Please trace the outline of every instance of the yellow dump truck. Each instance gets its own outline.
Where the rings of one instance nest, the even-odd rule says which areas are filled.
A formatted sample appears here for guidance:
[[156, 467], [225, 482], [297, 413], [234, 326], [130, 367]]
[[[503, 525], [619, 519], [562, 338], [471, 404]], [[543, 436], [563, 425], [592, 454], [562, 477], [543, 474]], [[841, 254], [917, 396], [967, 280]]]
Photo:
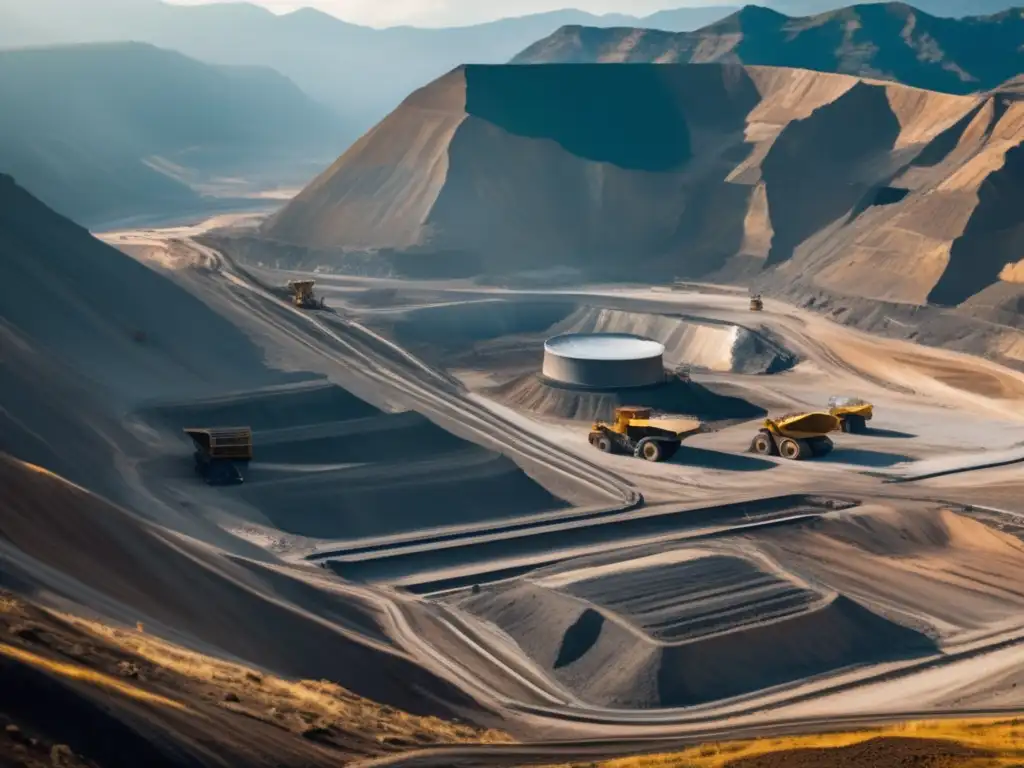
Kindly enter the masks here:
[[862, 433], [866, 431], [866, 422], [873, 418], [873, 405], [859, 398], [840, 396], [833, 396], [828, 401], [829, 413], [838, 418], [841, 431], [848, 433]]
[[194, 453], [195, 470], [209, 485], [225, 485], [242, 483], [244, 478], [241, 470], [253, 457], [252, 431], [250, 427], [220, 427], [218, 428], [187, 428], [183, 430], [192, 440], [196, 449]]
[[325, 309], [326, 305], [323, 298], [317, 299], [314, 293], [313, 288], [316, 282], [312, 280], [303, 280], [301, 281], [289, 281], [288, 287], [292, 294], [292, 303], [297, 307], [305, 309]]
[[676, 453], [683, 439], [702, 430], [701, 420], [688, 417], [652, 417], [652, 409], [647, 407], [625, 406], [616, 409], [614, 422], [595, 421], [589, 434], [589, 443], [602, 452], [631, 455], [654, 462], [668, 460]]
[[784, 415], [776, 419], [766, 418], [762, 427], [752, 441], [750, 450], [756, 454], [773, 456], [778, 455], [788, 459], [796, 460], [824, 456], [831, 452], [834, 444], [827, 434], [839, 428], [839, 421], [836, 416], [825, 412], [809, 412]]

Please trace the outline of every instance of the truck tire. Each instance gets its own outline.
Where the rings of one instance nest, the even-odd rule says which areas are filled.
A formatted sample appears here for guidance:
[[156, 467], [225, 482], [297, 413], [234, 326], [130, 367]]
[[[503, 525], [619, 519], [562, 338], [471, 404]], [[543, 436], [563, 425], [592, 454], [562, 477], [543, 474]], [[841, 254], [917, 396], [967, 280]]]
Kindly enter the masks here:
[[751, 445], [751, 451], [757, 454], [766, 456], [775, 455], [777, 451], [774, 440], [769, 432], [761, 430], [753, 439]]
[[779, 448], [780, 455], [784, 458], [792, 460], [803, 460], [810, 452], [809, 448], [804, 441], [791, 438], [784, 438], [780, 441]]
[[664, 451], [663, 447], [659, 441], [646, 439], [641, 441], [636, 450], [636, 455], [643, 458], [648, 461], [653, 462], [658, 462], [663, 460], [664, 456]]
[[599, 451], [610, 454], [614, 452], [614, 445], [611, 439], [606, 434], [601, 434], [594, 437], [593, 444]]
[[865, 432], [866, 421], [861, 415], [851, 414], [842, 418], [842, 428], [843, 432], [853, 434], [860, 434]]

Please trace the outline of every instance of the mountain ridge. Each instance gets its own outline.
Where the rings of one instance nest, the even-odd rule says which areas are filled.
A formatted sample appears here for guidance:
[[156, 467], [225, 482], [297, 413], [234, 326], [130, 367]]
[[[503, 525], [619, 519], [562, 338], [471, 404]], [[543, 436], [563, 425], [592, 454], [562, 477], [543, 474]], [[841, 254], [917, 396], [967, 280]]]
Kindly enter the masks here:
[[[333, 108], [350, 127], [344, 137], [350, 143], [395, 107], [408, 93], [464, 62], [502, 63], [530, 43], [569, 22], [602, 23], [600, 17], [580, 11], [559, 11], [462, 27], [433, 29], [398, 27], [380, 30], [353, 24], [310, 8], [278, 16], [261, 7], [246, 3], [216, 3], [189, 7], [152, 3], [116, 14], [89, 14], [80, 5], [61, 0], [38, 0], [20, 9], [10, 0], [8, 9], [0, 1], [0, 47], [135, 40], [170, 49], [214, 65], [267, 65], [288, 77], [314, 99]], [[730, 11], [734, 6], [686, 9], [669, 17], [680, 28], [697, 28]], [[622, 24], [626, 16], [607, 17]]]
[[[265, 68], [211, 66], [144, 43], [114, 43], [32, 48], [0, 52], [0, 100], [15, 107], [0, 115], [0, 166], [45, 203], [85, 224], [149, 212], [168, 213], [200, 205], [202, 184], [242, 171], [292, 174], [305, 161], [321, 162], [345, 146], [333, 137], [341, 130], [335, 115], [310, 100], [283, 75]], [[290, 182], [302, 183], [299, 175]]]
[[[329, 14], [307, 8], [277, 16], [265, 8], [242, 2], [173, 6], [159, 2], [123, 3], [117, 13], [91, 12], [95, 6], [61, 0], [35, 0], [30, 5], [17, 0], [0, 0], [0, 47], [134, 39], [177, 51], [212, 64], [269, 66], [290, 78], [311, 97], [335, 110], [346, 123], [345, 141], [351, 143], [398, 105], [407, 94], [463, 63], [504, 63], [535, 42], [567, 24], [643, 26], [678, 32], [701, 28], [736, 10], [739, 4], [673, 9], [642, 17], [619, 15], [599, 16], [571, 9], [522, 16], [464, 26], [431, 28], [400, 26], [378, 29], [350, 23]], [[832, 0], [773, 0], [770, 5], [787, 13], [818, 12], [839, 4]], [[949, 0], [918, 0], [928, 10], [954, 15], [959, 12]], [[986, 0], [985, 9], [999, 8], [1006, 0]]]
[[769, 9], [749, 5], [697, 31], [676, 33], [636, 28], [601, 29], [581, 26], [565, 27], [521, 52], [510, 61], [517, 64], [586, 63], [685, 63], [733, 62], [754, 65], [793, 67], [893, 80], [908, 85], [957, 94], [991, 89], [1024, 70], [1024, 54], [1018, 43], [1024, 36], [1024, 9], [1011, 9], [996, 14], [952, 19], [929, 15], [903, 2], [859, 4], [807, 17], [790, 17]]

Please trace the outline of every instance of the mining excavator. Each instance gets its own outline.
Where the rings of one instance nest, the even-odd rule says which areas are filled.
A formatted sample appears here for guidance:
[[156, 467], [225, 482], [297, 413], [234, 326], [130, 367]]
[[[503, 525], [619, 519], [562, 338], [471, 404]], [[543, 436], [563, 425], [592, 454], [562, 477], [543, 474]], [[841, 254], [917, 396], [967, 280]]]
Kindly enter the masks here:
[[839, 428], [839, 419], [830, 413], [820, 412], [789, 414], [776, 419], [766, 418], [762, 427], [752, 441], [749, 449], [754, 453], [772, 456], [777, 455], [794, 460], [825, 456], [831, 452], [834, 444], [827, 434]]
[[866, 422], [873, 418], [873, 405], [861, 399], [853, 397], [833, 396], [828, 401], [829, 413], [838, 418], [841, 431], [848, 433], [862, 433], [866, 431]]
[[750, 311], [763, 311], [763, 302], [762, 298], [760, 294], [751, 294], [749, 306]]
[[616, 408], [614, 422], [595, 421], [589, 434], [589, 443], [602, 452], [631, 455], [654, 462], [669, 460], [676, 452], [684, 438], [702, 431], [702, 423], [697, 419], [685, 417], [666, 417], [652, 418], [652, 409], [645, 407], [627, 406]]
[[301, 281], [289, 281], [288, 287], [292, 294], [292, 302], [296, 307], [304, 309], [324, 309], [327, 307], [323, 298], [317, 299], [313, 291], [315, 281], [311, 280], [305, 280]]
[[228, 485], [242, 483], [244, 478], [239, 465], [245, 466], [252, 458], [252, 430], [248, 427], [225, 427], [220, 428], [187, 428], [183, 431], [191, 438], [196, 448], [194, 453], [195, 471], [210, 485]]

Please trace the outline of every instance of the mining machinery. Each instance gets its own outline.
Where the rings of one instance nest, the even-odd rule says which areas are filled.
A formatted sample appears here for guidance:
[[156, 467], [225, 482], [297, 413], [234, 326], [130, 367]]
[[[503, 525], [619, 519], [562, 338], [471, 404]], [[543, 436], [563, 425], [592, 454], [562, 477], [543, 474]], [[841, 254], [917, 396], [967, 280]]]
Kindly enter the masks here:
[[252, 430], [248, 427], [220, 427], [218, 428], [187, 428], [183, 431], [191, 438], [196, 448], [194, 455], [195, 471], [210, 485], [229, 485], [242, 483], [244, 479], [242, 470], [253, 457]]
[[327, 307], [323, 298], [317, 299], [314, 293], [313, 288], [315, 281], [311, 280], [303, 280], [301, 281], [289, 281], [288, 287], [292, 294], [292, 302], [296, 307], [304, 309], [324, 309]]
[[866, 422], [873, 418], [873, 405], [859, 398], [840, 396], [832, 396], [828, 402], [829, 413], [838, 418], [840, 423], [839, 430], [848, 433], [862, 433], [866, 431]]
[[750, 298], [749, 305], [750, 311], [763, 311], [763, 300], [760, 294], [752, 294]]
[[766, 418], [760, 430], [751, 442], [750, 449], [754, 453], [769, 456], [781, 456], [786, 459], [797, 460], [825, 456], [831, 452], [834, 444], [827, 434], [839, 428], [839, 418], [829, 413], [821, 412], [787, 414], [776, 419]]
[[589, 434], [589, 443], [601, 451], [607, 453], [632, 455], [653, 462], [666, 461], [676, 453], [683, 439], [702, 430], [701, 420], [687, 417], [664, 417], [652, 418], [652, 409], [645, 407], [625, 406], [616, 408], [614, 422], [595, 421]]

